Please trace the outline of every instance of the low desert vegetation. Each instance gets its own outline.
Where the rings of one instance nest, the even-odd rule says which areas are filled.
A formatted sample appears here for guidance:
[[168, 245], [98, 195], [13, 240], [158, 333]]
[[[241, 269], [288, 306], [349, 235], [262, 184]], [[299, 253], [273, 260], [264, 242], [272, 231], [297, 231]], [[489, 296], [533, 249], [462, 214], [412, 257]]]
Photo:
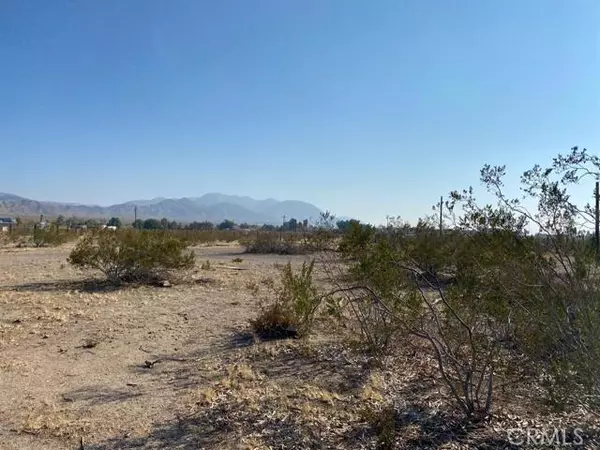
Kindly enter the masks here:
[[33, 247], [37, 248], [48, 247], [58, 247], [68, 242], [72, 242], [78, 239], [79, 235], [64, 228], [60, 228], [56, 224], [42, 228], [33, 226], [29, 227], [21, 226], [15, 226], [8, 232], [2, 232], [0, 238], [0, 244], [6, 246], [15, 246], [20, 248], [27, 247]]
[[[590, 232], [597, 214], [593, 207], [573, 204], [568, 191], [588, 175], [600, 177], [600, 159], [574, 147], [569, 154], [556, 157], [548, 167], [536, 166], [522, 174], [520, 188], [525, 198], [510, 198], [505, 191], [505, 167], [483, 167], [480, 181], [494, 199], [491, 204], [479, 204], [473, 188], [450, 192], [440, 206], [444, 217], [425, 217], [412, 226], [396, 219], [386, 227], [375, 227], [352, 220], [335, 222], [335, 216], [325, 212], [315, 228], [290, 220], [280, 229], [236, 229], [227, 221], [215, 228], [200, 222], [186, 229], [162, 220], [150, 225], [163, 228], [96, 230], [82, 234], [67, 259], [73, 267], [102, 273], [108, 282], [151, 284], [195, 268], [196, 282], [170, 289], [124, 289], [105, 295], [67, 291], [59, 298], [82, 298], [72, 316], [79, 318], [85, 308], [96, 308], [90, 322], [102, 320], [104, 313], [129, 307], [136, 320], [124, 320], [120, 311], [107, 327], [111, 339], [83, 336], [77, 349], [94, 349], [88, 360], [118, 345], [119, 333], [129, 333], [121, 355], [130, 355], [139, 346], [139, 362], [128, 361], [127, 372], [109, 381], [143, 375], [144, 390], [135, 380], [118, 392], [120, 417], [129, 418], [123, 404], [138, 405], [142, 396], [154, 406], [136, 414], [172, 412], [170, 422], [140, 438], [119, 440], [110, 429], [101, 437], [113, 447], [167, 448], [195, 444], [200, 448], [234, 448], [242, 435], [250, 448], [457, 448], [516, 448], [507, 441], [508, 428], [553, 427], [563, 420], [583, 430], [587, 447], [596, 449], [600, 438], [600, 251]], [[54, 301], [48, 305], [36, 305], [29, 318], [13, 313], [10, 323], [0, 324], [0, 333], [16, 333], [33, 340], [26, 327], [46, 316], [67, 329], [69, 308]], [[27, 301], [38, 301], [28, 290], [44, 288], [39, 298], [52, 299], [54, 290], [35, 282], [7, 291], [4, 305], [13, 308], [18, 294]], [[201, 261], [197, 267], [190, 246], [217, 241], [237, 241], [221, 253], [202, 245], [194, 249]], [[37, 419], [25, 425], [23, 430], [63, 437], [63, 428], [42, 427]], [[100, 405], [95, 424], [104, 424], [107, 405]], [[244, 259], [230, 252], [239, 242], [246, 251]], [[78, 405], [76, 399], [61, 406], [70, 415]], [[280, 255], [289, 255], [287, 264], [273, 268]], [[51, 324], [40, 338], [52, 343]], [[137, 291], [148, 294], [141, 309]], [[149, 385], [165, 390], [158, 399]], [[131, 323], [144, 320], [141, 334]], [[162, 396], [173, 398], [167, 412]]]
[[246, 253], [263, 254], [295, 255], [300, 254], [306, 254], [312, 251], [310, 248], [302, 239], [300, 235], [288, 234], [284, 236], [276, 232], [258, 232], [255, 236], [246, 238], [241, 241]]
[[32, 242], [35, 247], [49, 247], [58, 246], [63, 244], [70, 240], [73, 240], [74, 236], [69, 234], [66, 230], [61, 230], [55, 225], [44, 229], [37, 228], [33, 230], [32, 235]]
[[[308, 263], [304, 262], [300, 270], [296, 273], [289, 262], [281, 270], [281, 284], [277, 286], [271, 280], [267, 280], [261, 284], [267, 287], [268, 297], [260, 306], [260, 311], [257, 317], [250, 322], [254, 332], [262, 339], [278, 339], [292, 337], [305, 337], [309, 335], [313, 328], [315, 316], [322, 300], [313, 280], [314, 260]], [[261, 288], [255, 284], [249, 287], [256, 296]]]
[[192, 268], [195, 262], [195, 257], [192, 251], [187, 251], [187, 243], [165, 232], [150, 232], [131, 230], [126, 230], [117, 232], [101, 230], [87, 235], [80, 240], [69, 256], [69, 263], [76, 267], [83, 269], [94, 269], [103, 273], [108, 281], [114, 284], [119, 284], [125, 282], [150, 283], [158, 281], [167, 280], [174, 272]]
[[[557, 157], [548, 169], [537, 166], [522, 175], [522, 189], [529, 201], [537, 203], [537, 214], [530, 213], [521, 200], [508, 198], [503, 191], [504, 167], [484, 167], [481, 172], [481, 182], [497, 199], [497, 205], [478, 205], [471, 189], [452, 193], [445, 203], [448, 219], [454, 227], [440, 232], [432, 219], [422, 221], [415, 227], [406, 226], [378, 231], [352, 224], [339, 247], [348, 264], [338, 270], [344, 275], [336, 290], [345, 294], [330, 298], [329, 303], [337, 318], [355, 320], [368, 349], [386, 355], [393, 351], [393, 343], [420, 341], [436, 362], [438, 375], [445, 384], [447, 394], [467, 417], [480, 420], [492, 413], [497, 386], [536, 386], [536, 392], [542, 391], [549, 404], [565, 409], [585, 406], [596, 410], [600, 404], [600, 301], [600, 282], [594, 249], [585, 228], [593, 217], [590, 206], [579, 207], [571, 202], [566, 189], [592, 170], [600, 170], [599, 159], [575, 148], [570, 155]], [[541, 231], [537, 236], [528, 235], [527, 228], [531, 223]]]
[[[339, 248], [343, 261], [325, 261], [334, 289], [318, 292], [312, 279], [313, 265], [304, 265], [297, 275], [288, 265], [282, 271], [282, 289], [252, 324], [258, 334], [268, 334], [268, 330], [298, 330], [301, 323], [310, 323], [320, 306], [335, 320], [362, 336], [363, 350], [384, 359], [407, 343], [417, 343], [436, 363], [436, 375], [443, 382], [448, 397], [471, 420], [478, 421], [491, 416], [498, 386], [511, 386], [543, 393], [548, 405], [563, 410], [579, 407], [598, 409], [600, 403], [600, 280], [593, 243], [584, 230], [594, 214], [589, 206], [579, 207], [571, 203], [566, 189], [592, 170], [600, 171], [600, 160], [575, 147], [569, 155], [557, 157], [549, 168], [535, 167], [522, 175], [522, 189], [528, 200], [537, 202], [537, 214], [530, 213], [519, 199], [508, 198], [503, 191], [504, 167], [484, 167], [481, 172], [481, 182], [497, 199], [497, 205], [478, 205], [472, 189], [451, 193], [445, 203], [446, 219], [452, 223], [452, 229], [440, 230], [432, 218], [422, 219], [416, 227], [406, 226], [377, 229], [349, 223]], [[539, 228], [540, 234], [533, 236], [526, 232], [530, 223]]]
[[245, 253], [264, 254], [295, 255], [306, 255], [329, 251], [333, 252], [337, 251], [337, 246], [342, 233], [340, 230], [335, 230], [328, 226], [316, 226], [310, 231], [304, 231], [300, 232], [292, 231], [258, 231], [241, 238], [240, 243], [245, 249]]

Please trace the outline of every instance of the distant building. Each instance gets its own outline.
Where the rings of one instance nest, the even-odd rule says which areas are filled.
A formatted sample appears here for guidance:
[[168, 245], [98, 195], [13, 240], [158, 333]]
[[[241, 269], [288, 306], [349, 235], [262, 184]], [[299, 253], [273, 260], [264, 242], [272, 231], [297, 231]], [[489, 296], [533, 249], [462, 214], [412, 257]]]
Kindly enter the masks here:
[[10, 231], [11, 227], [15, 226], [16, 224], [16, 220], [12, 218], [10, 218], [0, 217], [0, 232], [6, 232]]

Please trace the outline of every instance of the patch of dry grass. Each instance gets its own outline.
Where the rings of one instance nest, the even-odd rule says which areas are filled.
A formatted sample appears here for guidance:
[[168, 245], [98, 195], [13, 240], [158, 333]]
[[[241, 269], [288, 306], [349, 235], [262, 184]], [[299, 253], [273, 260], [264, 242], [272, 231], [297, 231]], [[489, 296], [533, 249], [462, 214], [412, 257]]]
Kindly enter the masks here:
[[78, 416], [68, 409], [46, 404], [29, 413], [18, 431], [23, 433], [48, 435], [53, 437], [64, 438], [72, 438], [82, 436], [89, 434], [91, 427], [90, 421]]

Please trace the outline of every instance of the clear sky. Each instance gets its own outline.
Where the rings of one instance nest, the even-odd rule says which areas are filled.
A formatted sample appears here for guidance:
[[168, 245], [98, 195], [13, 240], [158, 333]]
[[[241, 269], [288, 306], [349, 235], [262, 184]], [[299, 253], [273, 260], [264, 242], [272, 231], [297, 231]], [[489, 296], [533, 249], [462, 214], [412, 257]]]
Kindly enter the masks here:
[[144, 198], [196, 196], [210, 192], [305, 200], [336, 213], [384, 223], [387, 214], [412, 219], [427, 213], [440, 195], [478, 182], [478, 170], [484, 163], [505, 164], [515, 174], [577, 144], [595, 152], [600, 148], [600, 1], [594, 0], [129, 0], [1, 0], [0, 5], [0, 190], [36, 199], [104, 204]]

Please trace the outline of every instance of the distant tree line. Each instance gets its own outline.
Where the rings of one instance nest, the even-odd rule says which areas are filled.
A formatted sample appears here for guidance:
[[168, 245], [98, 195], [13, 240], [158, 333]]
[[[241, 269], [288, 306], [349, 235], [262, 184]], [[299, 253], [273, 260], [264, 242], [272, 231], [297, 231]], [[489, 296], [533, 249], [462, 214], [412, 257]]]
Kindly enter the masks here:
[[[137, 219], [132, 226], [139, 229], [152, 230], [204, 230], [204, 231], [217, 229], [218, 230], [243, 229], [241, 230], [257, 229], [265, 231], [308, 231], [311, 227], [307, 219], [300, 221], [294, 218], [289, 219], [278, 226], [270, 224], [258, 225], [251, 225], [245, 222], [238, 225], [234, 221], [227, 219], [217, 224], [207, 221], [184, 223], [173, 221], [163, 218], [162, 220], [154, 219]], [[338, 230], [342, 232], [346, 232], [352, 223], [360, 223], [356, 220], [340, 220], [330, 227]], [[122, 223], [116, 218], [112, 218], [108, 223], [109, 226], [115, 226], [120, 227]]]
[[[325, 212], [316, 224], [310, 224], [307, 219], [300, 221], [295, 218], [291, 218], [280, 225], [267, 224], [261, 225], [252, 225], [245, 222], [237, 224], [232, 220], [227, 219], [217, 224], [209, 221], [196, 221], [185, 223], [164, 218], [160, 219], [153, 218], [143, 219], [138, 219], [131, 223], [127, 223], [118, 217], [112, 217], [108, 220], [73, 217], [68, 218], [62, 215], [57, 216], [55, 220], [47, 221], [60, 228], [74, 229], [81, 228], [99, 228], [106, 226], [120, 228], [128, 226], [143, 230], [187, 230], [202, 231], [239, 229], [244, 230], [278, 231], [291, 232], [300, 232], [307, 231], [313, 228], [326, 228], [343, 232], [348, 231], [352, 223], [360, 223], [356, 220], [341, 220], [335, 221], [335, 217]], [[22, 218], [17, 218], [17, 226], [25, 224]], [[27, 222], [36, 223], [35, 219]]]

